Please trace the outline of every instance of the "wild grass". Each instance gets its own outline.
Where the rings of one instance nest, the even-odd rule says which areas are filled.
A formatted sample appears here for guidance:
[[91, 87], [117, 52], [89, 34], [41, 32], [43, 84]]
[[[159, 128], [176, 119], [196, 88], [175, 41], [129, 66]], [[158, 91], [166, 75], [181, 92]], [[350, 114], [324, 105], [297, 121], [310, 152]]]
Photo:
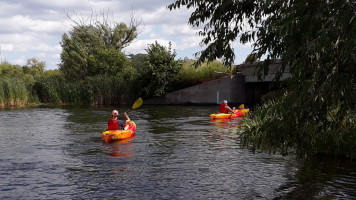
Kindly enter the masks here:
[[27, 91], [25, 83], [21, 80], [20, 79], [4, 78], [0, 78], [0, 104], [2, 107], [5, 106], [19, 106], [24, 105], [27, 101]]
[[203, 63], [200, 65], [196, 67], [194, 64], [195, 61], [186, 59], [183, 63], [182, 67], [175, 79], [174, 84], [173, 90], [177, 90], [192, 86], [206, 82], [226, 75], [231, 73], [231, 69], [228, 67], [222, 64], [222, 62], [218, 61], [209, 62]]
[[89, 77], [85, 79], [71, 82], [64, 82], [60, 80], [53, 78], [42, 78], [36, 85], [37, 94], [38, 94], [41, 102], [51, 103], [70, 104], [98, 105], [112, 105], [124, 103], [130, 99], [131, 95], [130, 87], [129, 83], [124, 81], [120, 77], [116, 77], [101, 75], [99, 76]]

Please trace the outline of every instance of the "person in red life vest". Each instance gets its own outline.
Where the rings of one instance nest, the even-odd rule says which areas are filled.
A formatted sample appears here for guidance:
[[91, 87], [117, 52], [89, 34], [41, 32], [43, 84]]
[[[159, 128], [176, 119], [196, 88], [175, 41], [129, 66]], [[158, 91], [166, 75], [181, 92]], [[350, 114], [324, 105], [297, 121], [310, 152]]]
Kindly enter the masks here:
[[224, 100], [223, 103], [220, 104], [220, 113], [230, 113], [228, 112], [232, 113], [236, 113], [234, 112], [236, 111], [232, 110], [236, 108], [231, 109], [228, 105], [228, 104], [227, 100]]
[[111, 118], [112, 119], [108, 120], [108, 130], [127, 130], [129, 126], [127, 124], [124, 128], [123, 125], [130, 121], [130, 119], [126, 113], [125, 111], [124, 115], [126, 118], [126, 120], [119, 120], [117, 119], [119, 115], [118, 111], [117, 110], [113, 110], [112, 113]]

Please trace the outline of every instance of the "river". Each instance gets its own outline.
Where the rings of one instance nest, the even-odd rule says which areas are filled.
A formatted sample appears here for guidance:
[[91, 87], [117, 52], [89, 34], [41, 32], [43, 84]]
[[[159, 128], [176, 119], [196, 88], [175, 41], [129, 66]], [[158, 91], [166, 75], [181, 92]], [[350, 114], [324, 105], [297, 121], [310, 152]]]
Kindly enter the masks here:
[[[236, 128], [240, 125], [239, 120], [211, 121], [208, 115], [217, 111], [216, 106], [143, 106], [127, 113], [137, 124], [136, 137], [110, 144], [104, 144], [101, 139], [101, 132], [106, 129], [106, 123], [113, 108], [107, 107], [83, 107], [73, 106], [0, 109], [0, 199], [174, 199], [356, 199], [356, 162], [327, 159], [321, 159], [302, 164], [296, 161], [293, 156], [272, 155], [261, 152], [254, 154], [245, 149], [240, 148]], [[119, 107], [120, 117], [128, 107]]]

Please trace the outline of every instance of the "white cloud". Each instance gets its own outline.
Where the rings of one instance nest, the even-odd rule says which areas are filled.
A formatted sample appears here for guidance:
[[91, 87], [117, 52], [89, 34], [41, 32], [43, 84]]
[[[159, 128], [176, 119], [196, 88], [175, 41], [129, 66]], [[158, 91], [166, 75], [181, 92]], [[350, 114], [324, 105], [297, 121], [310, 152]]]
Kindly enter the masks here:
[[4, 43], [6, 44], [1, 44], [0, 43], [1, 51], [13, 51], [14, 47], [13, 44], [8, 44]]
[[[25, 64], [27, 59], [36, 57], [46, 62], [47, 69], [55, 69], [60, 61], [61, 46], [59, 44], [64, 33], [67, 33], [74, 24], [67, 16], [67, 14], [71, 16], [73, 20], [88, 19], [92, 13], [94, 18], [102, 19], [103, 12], [110, 21], [129, 23], [132, 17], [136, 20], [141, 22], [138, 28], [139, 35], [136, 41], [124, 50], [126, 54], [133, 53], [145, 53], [148, 46], [156, 41], [160, 44], [166, 46], [171, 41], [173, 49], [176, 49], [179, 57], [189, 56], [203, 48], [199, 46], [201, 39], [196, 33], [198, 29], [190, 26], [187, 22], [192, 11], [185, 8], [177, 10], [170, 11], [165, 7], [173, 1], [159, 0], [88, 0], [50, 0], [2, 0], [0, 6], [0, 28], [0, 40], [1, 52], [7, 59], [10, 63], [22, 65]], [[239, 51], [249, 49], [250, 44], [242, 45], [237, 43], [233, 45]]]
[[200, 46], [200, 44], [201, 38], [193, 36], [188, 36], [190, 37], [184, 37], [181, 41], [181, 42], [177, 47], [177, 49], [182, 50], [186, 49], [187, 48], [199, 48]]
[[39, 35], [41, 34], [40, 32], [38, 36], [34, 31], [33, 33], [21, 34], [9, 34], [3, 35], [1, 36], [0, 45], [4, 47], [3, 51], [16, 51], [25, 52], [33, 50], [52, 51], [58, 51], [58, 48], [57, 48], [50, 44], [45, 42], [50, 38], [46, 35]]
[[60, 54], [51, 54], [50, 57], [56, 59], [58, 59], [59, 61], [60, 57]]
[[192, 29], [190, 26], [183, 24], [178, 24], [174, 26], [164, 25], [162, 25], [162, 32], [164, 35], [171, 36], [176, 36], [195, 35], [197, 31]]
[[21, 56], [16, 59], [12, 60], [11, 64], [24, 65], [25, 62], [26, 64], [27, 59], [23, 56]]
[[91, 1], [85, 0], [50, 0], [52, 1], [44, 0], [33, 0], [29, 2], [33, 3], [35, 5], [40, 5], [44, 7], [53, 8], [84, 8], [89, 7], [90, 4], [88, 3]]
[[42, 58], [46, 57], [46, 53], [42, 52], [43, 53], [39, 53], [34, 56], [37, 58]]
[[[159, 38], [155, 39], [139, 40], [138, 40], [134, 42], [129, 46], [122, 50], [124, 51], [126, 55], [130, 54], [145, 53], [146, 53], [146, 49], [148, 49], [148, 45], [151, 44], [155, 43], [156, 41], [161, 45], [168, 47], [170, 41], [162, 39], [158, 39]], [[176, 43], [174, 42], [172, 42], [172, 47], [173, 49], [175, 45], [176, 47]]]

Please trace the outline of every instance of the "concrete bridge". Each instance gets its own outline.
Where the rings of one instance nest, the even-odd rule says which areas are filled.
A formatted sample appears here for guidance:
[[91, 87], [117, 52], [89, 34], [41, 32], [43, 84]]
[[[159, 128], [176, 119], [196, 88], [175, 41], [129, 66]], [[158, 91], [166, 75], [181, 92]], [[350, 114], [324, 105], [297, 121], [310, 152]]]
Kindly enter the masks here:
[[[145, 104], [181, 105], [183, 104], [208, 105], [215, 105], [220, 103], [224, 100], [228, 101], [230, 105], [237, 105], [244, 104], [250, 107], [252, 107], [261, 102], [261, 97], [270, 91], [270, 84], [275, 76], [276, 69], [280, 65], [280, 61], [270, 65], [268, 74], [264, 77], [262, 81], [258, 80], [258, 78], [255, 74], [255, 67], [262, 62], [256, 62], [251, 64], [242, 64], [237, 66], [240, 72], [239, 74], [225, 76], [211, 81], [173, 92], [167, 94], [163, 97], [145, 100]], [[288, 70], [283, 74], [282, 79], [289, 77], [289, 72]]]

